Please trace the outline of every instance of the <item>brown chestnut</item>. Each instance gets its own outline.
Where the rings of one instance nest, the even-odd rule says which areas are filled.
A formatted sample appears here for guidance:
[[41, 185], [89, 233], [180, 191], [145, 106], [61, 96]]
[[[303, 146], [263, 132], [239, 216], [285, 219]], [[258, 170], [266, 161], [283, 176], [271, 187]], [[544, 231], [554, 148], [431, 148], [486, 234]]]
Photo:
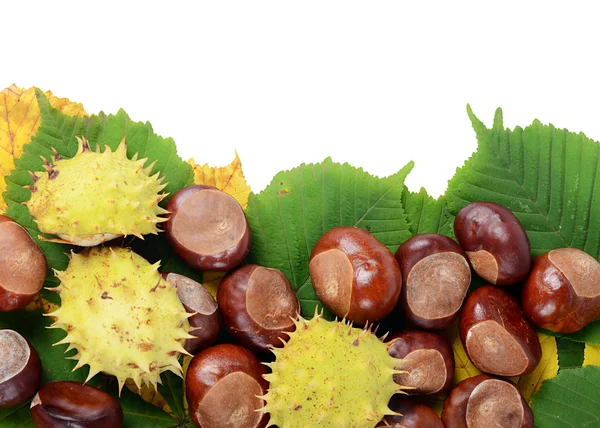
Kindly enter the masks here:
[[427, 395], [445, 391], [449, 389], [454, 375], [454, 359], [452, 347], [445, 339], [435, 333], [417, 330], [407, 330], [402, 332], [391, 335], [388, 340], [391, 344], [388, 352], [393, 357], [405, 360], [395, 368], [407, 372], [394, 375], [395, 382], [399, 384], [415, 388], [415, 389], [404, 391], [410, 395]]
[[512, 285], [524, 279], [527, 275], [531, 266], [531, 257], [529, 240], [520, 222], [510, 210], [498, 204], [483, 202], [474, 202], [461, 209], [455, 218], [454, 225], [454, 230], [459, 243], [464, 248], [472, 266], [476, 273], [486, 281], [495, 285]]
[[464, 380], [455, 386], [444, 403], [442, 415], [442, 420], [446, 428], [533, 428], [533, 413], [514, 384], [505, 380], [486, 375], [479, 375]]
[[185, 350], [191, 354], [194, 355], [203, 349], [212, 345], [217, 341], [222, 325], [222, 319], [220, 310], [215, 300], [208, 290], [199, 283], [189, 278], [179, 274], [173, 273], [162, 273], [163, 278], [175, 286], [177, 290], [177, 294], [185, 309], [189, 313], [195, 313], [188, 319], [191, 329], [190, 334], [197, 338], [191, 339], [187, 339], [184, 346]]
[[3, 248], [0, 254], [0, 311], [11, 311], [23, 308], [32, 301], [41, 289], [46, 277], [46, 260], [41, 249], [24, 228], [7, 216], [0, 215], [0, 239]]
[[317, 242], [312, 251], [309, 266], [310, 274], [317, 297], [331, 312], [339, 317], [344, 317], [358, 324], [364, 324], [368, 321], [374, 322], [385, 318], [396, 306], [402, 285], [402, 279], [399, 266], [392, 253], [371, 234], [359, 228], [353, 227], [336, 227], [325, 233]]
[[600, 316], [600, 263], [595, 259], [583, 251], [573, 248], [559, 248], [551, 251], [536, 258], [532, 271], [525, 283], [522, 292], [522, 304], [525, 314], [535, 325], [555, 332], [570, 333], [575, 332], [583, 328]]
[[256, 410], [264, 407], [264, 400], [257, 397], [264, 395], [268, 388], [268, 382], [262, 377], [266, 372], [265, 368], [255, 356], [248, 350], [240, 346], [231, 344], [220, 344], [202, 351], [193, 358], [187, 372], [185, 382], [187, 400], [191, 418], [198, 427], [264, 428], [268, 421], [268, 415]]
[[417, 327], [428, 329], [443, 329], [449, 326], [457, 317], [471, 282], [471, 271], [464, 251], [456, 242], [446, 236], [435, 234], [420, 234], [413, 237], [401, 245], [396, 252], [395, 257], [399, 264], [402, 275], [403, 285], [399, 300], [403, 316]]
[[375, 427], [403, 428], [444, 428], [442, 421], [432, 409], [423, 404], [415, 403], [409, 399], [396, 394], [391, 399], [388, 406], [391, 410], [402, 415], [386, 416]]
[[114, 397], [103, 391], [91, 386], [72, 381], [57, 381], [44, 384], [32, 401], [30, 410], [33, 421], [37, 428], [92, 428], [121, 427], [123, 423], [123, 412], [119, 402]]
[[240, 267], [226, 276], [219, 285], [217, 293], [217, 300], [222, 311], [224, 322], [228, 332], [241, 344], [256, 352], [264, 353], [268, 352], [270, 346], [282, 347], [281, 339], [288, 339], [286, 332], [291, 332], [295, 330], [295, 325], [293, 321], [299, 315], [300, 309], [299, 301], [287, 278], [281, 271], [251, 264]]
[[504, 376], [521, 376], [532, 372], [540, 361], [542, 352], [538, 336], [533, 328], [526, 319], [516, 299], [501, 289], [487, 285], [477, 289], [470, 294], [463, 307], [460, 318], [459, 331], [461, 340], [468, 356], [475, 366], [483, 372]]
[[166, 236], [176, 253], [191, 266], [206, 271], [228, 271], [240, 264], [249, 252], [251, 240], [249, 227], [243, 210], [239, 203], [230, 195], [211, 186], [201, 185], [194, 185], [183, 188], [173, 195], [167, 204], [166, 208], [171, 214], [165, 225]]
[[16, 331], [8, 329], [0, 329], [0, 408], [6, 408], [16, 406], [24, 403], [35, 394], [39, 387], [41, 380], [41, 365], [39, 357], [36, 351], [26, 339]]

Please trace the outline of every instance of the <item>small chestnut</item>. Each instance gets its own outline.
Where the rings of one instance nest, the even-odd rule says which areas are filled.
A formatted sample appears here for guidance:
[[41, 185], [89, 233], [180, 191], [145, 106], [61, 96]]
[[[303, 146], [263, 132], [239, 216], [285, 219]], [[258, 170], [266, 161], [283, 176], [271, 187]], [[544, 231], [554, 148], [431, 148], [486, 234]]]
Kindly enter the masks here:
[[162, 273], [163, 278], [176, 287], [178, 296], [184, 307], [188, 313], [194, 313], [194, 315], [188, 319], [191, 329], [190, 334], [197, 338], [191, 339], [187, 339], [184, 346], [185, 350], [194, 355], [203, 349], [212, 345], [217, 341], [222, 325], [222, 319], [220, 310], [215, 300], [208, 290], [199, 283], [189, 278], [179, 274], [173, 273]]
[[262, 377], [266, 372], [265, 368], [255, 356], [248, 350], [240, 346], [231, 344], [221, 344], [203, 350], [193, 358], [188, 369], [185, 380], [186, 394], [190, 415], [195, 424], [200, 427], [263, 428], [267, 425], [268, 415], [259, 411], [264, 405], [264, 400], [257, 397], [266, 394], [268, 387], [268, 382]]
[[391, 410], [401, 415], [385, 416], [375, 427], [404, 428], [444, 428], [442, 421], [432, 409], [423, 404], [415, 403], [409, 399], [396, 394], [391, 399], [388, 406]]
[[542, 352], [539, 339], [535, 331], [526, 319], [516, 299], [506, 292], [490, 285], [486, 285], [477, 289], [470, 294], [463, 307], [460, 318], [459, 331], [461, 340], [468, 356], [475, 366], [483, 372], [504, 376], [520, 376], [531, 373], [540, 361]]
[[36, 428], [60, 428], [64, 427], [83, 428], [117, 428], [123, 425], [123, 412], [118, 400], [106, 392], [91, 386], [72, 381], [56, 381], [47, 383], [38, 391], [31, 404], [30, 413]]
[[527, 236], [521, 224], [514, 214], [507, 208], [497, 204], [484, 202], [474, 202], [461, 209], [455, 218], [454, 225], [454, 230], [459, 243], [464, 248], [472, 266], [476, 273], [486, 281], [495, 285], [512, 285], [524, 279], [530, 270], [531, 264], [530, 244]]
[[442, 420], [446, 428], [533, 428], [533, 413], [514, 384], [505, 380], [486, 375], [479, 375], [464, 380], [455, 386], [444, 403], [442, 415]]
[[395, 368], [407, 372], [394, 375], [394, 380], [398, 384], [415, 388], [404, 391], [410, 395], [427, 395], [445, 391], [450, 388], [454, 374], [454, 357], [452, 348], [446, 340], [436, 333], [417, 330], [407, 330], [390, 336], [388, 342], [392, 343], [388, 351], [392, 357], [405, 360]]
[[555, 332], [568, 333], [575, 332], [583, 328], [600, 316], [600, 263], [595, 259], [583, 251], [573, 248], [558, 248], [536, 258], [532, 271], [525, 283], [522, 292], [522, 304], [525, 314], [535, 325]]
[[293, 320], [299, 315], [300, 309], [299, 301], [286, 276], [279, 270], [249, 264], [238, 268], [229, 274], [221, 281], [217, 293], [217, 300], [222, 311], [225, 326], [234, 339], [255, 352], [264, 353], [268, 352], [270, 346], [280, 347], [283, 345], [280, 339], [288, 339], [286, 332], [291, 332], [295, 330], [295, 324]]
[[414, 236], [399, 247], [395, 255], [401, 269], [403, 284], [399, 300], [403, 316], [417, 327], [428, 329], [443, 329], [447, 327], [457, 318], [471, 281], [471, 271], [464, 251], [456, 242], [445, 236], [437, 234], [420, 234]]
[[41, 380], [41, 365], [39, 357], [36, 351], [26, 339], [16, 331], [8, 329], [0, 329], [0, 408], [6, 408], [16, 406], [24, 403], [35, 394], [39, 387]]
[[171, 213], [165, 225], [166, 236], [176, 253], [192, 267], [207, 271], [228, 271], [240, 264], [249, 252], [251, 240], [249, 227], [243, 210], [239, 203], [230, 195], [211, 186], [201, 185], [192, 185], [182, 189], [173, 195], [167, 204], [166, 209]]
[[11, 311], [23, 308], [32, 301], [41, 289], [46, 277], [46, 260], [41, 249], [24, 228], [7, 216], [0, 215], [0, 240], [2, 244], [2, 250], [0, 254], [0, 311]]
[[319, 238], [311, 253], [309, 266], [310, 274], [317, 297], [334, 314], [339, 317], [344, 317], [358, 324], [363, 324], [380, 320], [390, 314], [397, 304], [402, 284], [400, 268], [392, 253], [371, 234], [359, 228], [343, 226], [331, 229]]

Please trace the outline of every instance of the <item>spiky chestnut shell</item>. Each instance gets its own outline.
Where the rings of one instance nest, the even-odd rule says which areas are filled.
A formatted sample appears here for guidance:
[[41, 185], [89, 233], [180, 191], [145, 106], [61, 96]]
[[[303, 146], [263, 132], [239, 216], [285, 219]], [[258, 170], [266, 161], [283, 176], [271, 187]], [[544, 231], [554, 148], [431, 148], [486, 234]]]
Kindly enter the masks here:
[[175, 287], [161, 277], [158, 271], [158, 263], [152, 265], [131, 250], [118, 247], [95, 247], [78, 254], [72, 253], [67, 270], [54, 272], [62, 284], [53, 290], [59, 293], [62, 302], [60, 308], [48, 315], [56, 320], [51, 327], [64, 329], [68, 335], [57, 344], [69, 344], [69, 349], [77, 349], [74, 359], [78, 360], [74, 370], [85, 365], [90, 367], [88, 380], [100, 372], [117, 376], [120, 390], [127, 379], [132, 379], [139, 388], [142, 383], [156, 385], [160, 380], [160, 374], [168, 370], [181, 376], [183, 371], [177, 359], [180, 353], [187, 353], [182, 346], [185, 340], [190, 338], [188, 318], [192, 315], [186, 312], [177, 295]]
[[167, 195], [160, 193], [166, 185], [159, 176], [159, 172], [150, 177], [153, 164], [144, 169], [147, 159], [137, 160], [137, 153], [132, 159], [128, 159], [125, 137], [114, 152], [107, 146], [103, 153], [91, 151], [87, 140], [78, 137], [78, 151], [73, 158], [63, 159], [56, 152], [51, 162], [43, 158], [45, 172], [30, 173], [34, 181], [33, 185], [25, 186], [32, 191], [31, 199], [25, 203], [42, 233], [57, 235], [60, 239], [54, 241], [84, 246], [94, 246], [120, 236], [133, 235], [140, 237], [145, 234], [154, 234], [158, 233], [157, 224], [167, 220], [158, 216], [167, 213], [157, 204]]
[[268, 365], [273, 372], [264, 376], [270, 383], [269, 391], [263, 398], [266, 403], [262, 411], [270, 413], [270, 426], [275, 425], [281, 428], [300, 428], [321, 426], [363, 428], [373, 428], [386, 415], [396, 415], [387, 405], [393, 395], [404, 388], [394, 382], [393, 375], [401, 372], [394, 369], [402, 360], [391, 357], [388, 353], [388, 347], [368, 328], [362, 329], [354, 328], [345, 322], [329, 322], [317, 314], [309, 321], [302, 318], [297, 320], [295, 332], [287, 333], [290, 337], [283, 348], [271, 348], [277, 359]]

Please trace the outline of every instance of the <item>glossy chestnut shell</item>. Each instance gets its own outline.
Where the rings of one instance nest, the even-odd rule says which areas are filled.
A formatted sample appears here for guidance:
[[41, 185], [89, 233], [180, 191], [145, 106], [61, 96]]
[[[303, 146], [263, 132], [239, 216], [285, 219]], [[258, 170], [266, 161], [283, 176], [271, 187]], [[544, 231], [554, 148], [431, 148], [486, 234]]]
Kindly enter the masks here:
[[396, 394], [391, 399], [387, 407], [403, 416], [387, 416], [375, 426], [378, 427], [401, 428], [444, 428], [442, 421], [433, 410], [423, 404], [415, 403], [409, 399]]

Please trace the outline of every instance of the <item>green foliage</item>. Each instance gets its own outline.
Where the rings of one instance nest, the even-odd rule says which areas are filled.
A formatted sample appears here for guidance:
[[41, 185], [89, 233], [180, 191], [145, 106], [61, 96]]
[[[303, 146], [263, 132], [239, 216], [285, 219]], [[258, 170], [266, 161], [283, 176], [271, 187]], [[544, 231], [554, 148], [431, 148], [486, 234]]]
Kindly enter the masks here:
[[584, 354], [585, 344], [578, 342], [576, 342], [566, 338], [558, 337], [556, 340], [558, 351], [559, 365], [561, 369], [580, 367], [582, 366], [584, 359]]

